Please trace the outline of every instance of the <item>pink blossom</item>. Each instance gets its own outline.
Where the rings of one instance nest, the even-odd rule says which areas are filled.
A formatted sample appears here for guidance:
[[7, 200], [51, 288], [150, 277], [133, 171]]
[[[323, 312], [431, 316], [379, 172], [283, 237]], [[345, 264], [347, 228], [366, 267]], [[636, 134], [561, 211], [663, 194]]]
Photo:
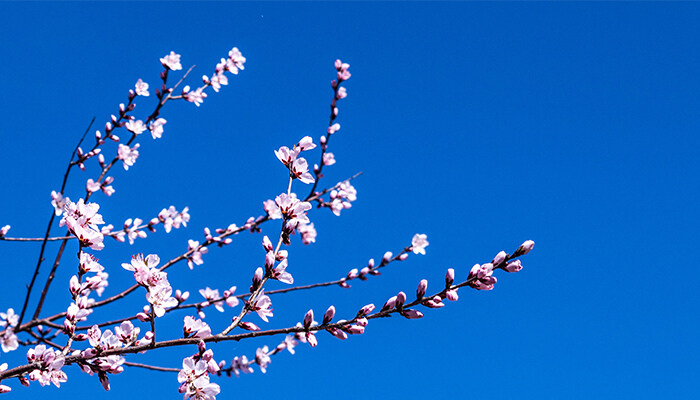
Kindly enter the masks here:
[[304, 223], [308, 224], [310, 222], [305, 213], [312, 207], [310, 203], [299, 201], [294, 193], [288, 195], [284, 193], [275, 198], [275, 204], [279, 212], [287, 218], [288, 222], [295, 224], [300, 223]]
[[298, 343], [294, 338], [294, 336], [288, 335], [285, 338], [283, 343], [285, 347], [291, 354], [295, 354], [295, 352], [294, 348]]
[[311, 244], [309, 243], [314, 243], [317, 235], [315, 228], [313, 223], [299, 223], [296, 228], [298, 232], [302, 235], [302, 243], [306, 245]]
[[118, 150], [118, 158], [123, 161], [123, 166], [125, 170], [128, 170], [131, 165], [132, 167], [139, 155], [138, 149], [141, 145], [137, 143], [133, 148], [119, 143]]
[[124, 233], [128, 238], [130, 244], [133, 244], [136, 238], [147, 238], [147, 233], [143, 230], [139, 228], [143, 221], [138, 218], [133, 219], [129, 218], [124, 223]]
[[242, 56], [241, 52], [235, 47], [229, 51], [229, 57], [226, 64], [226, 68], [233, 74], [238, 74], [238, 70], [244, 70], [244, 63], [246, 62], [246, 58]]
[[15, 313], [13, 308], [9, 308], [6, 312], [0, 312], [0, 327], [4, 328], [8, 327], [13, 327], [18, 324], [19, 316]]
[[202, 255], [208, 253], [208, 248], [199, 246], [199, 242], [192, 240], [188, 240], [188, 252], [192, 252], [188, 257], [188, 267], [193, 270], [194, 264], [199, 265], [203, 264]]
[[294, 282], [292, 275], [285, 271], [288, 265], [288, 261], [289, 260], [285, 259], [279, 263], [272, 273], [272, 278], [284, 283], [291, 284]]
[[328, 152], [323, 155], [323, 165], [329, 166], [335, 164], [336, 162], [335, 157], [334, 159], [334, 154], [330, 152]]
[[299, 151], [307, 151], [315, 148], [317, 146], [313, 143], [313, 139], [309, 136], [305, 136], [295, 145], [295, 149], [299, 148]]
[[[214, 304], [215, 308], [220, 312], [224, 312], [223, 301], [220, 300], [221, 297], [218, 290], [214, 289], [210, 289], [208, 286], [204, 289], [200, 289], [199, 292], [210, 304]], [[215, 302], [214, 300], [219, 300]]]
[[213, 89], [217, 92], [218, 92], [221, 86], [224, 85], [228, 85], [228, 80], [227, 76], [222, 73], [218, 73], [212, 77], [210, 81], [209, 81]]
[[267, 345], [262, 348], [257, 348], [256, 353], [255, 362], [260, 366], [261, 372], [266, 373], [266, 367], [272, 362], [268, 354], [269, 350]]
[[149, 125], [148, 129], [149, 129], [152, 135], [153, 139], [161, 138], [163, 133], [163, 125], [168, 121], [163, 118], [157, 118], [156, 120], [152, 121]]
[[173, 70], [181, 70], [182, 66], [180, 62], [180, 55], [175, 53], [176, 52], [171, 51], [169, 55], [167, 55], [160, 59], [161, 64], [168, 69]]
[[308, 164], [305, 159], [300, 157], [295, 160], [294, 161], [291, 168], [291, 171], [294, 177], [298, 179], [302, 182], [308, 184], [313, 183], [315, 180], [313, 176], [308, 172]]
[[62, 213], [65, 206], [66, 202], [70, 200], [68, 197], [64, 197], [62, 193], [57, 193], [59, 192], [52, 191], [51, 193], [52, 201], [51, 203], [54, 208], [56, 216], [60, 216]]
[[128, 130], [133, 133], [133, 134], [138, 135], [144, 132], [147, 128], [142, 120], [130, 120], [128, 121], [127, 121], [125, 126], [127, 130]]
[[330, 136], [331, 135], [335, 133], [340, 130], [340, 124], [336, 123], [334, 123], [334, 124], [328, 127], [327, 132]]
[[101, 184], [98, 182], [93, 181], [93, 179], [88, 179], [87, 183], [86, 184], [86, 190], [91, 193], [93, 193], [99, 191], [101, 187]]
[[135, 327], [130, 321], [124, 321], [118, 326], [114, 328], [115, 335], [123, 344], [128, 345], [134, 343], [137, 339], [140, 329], [139, 327]]
[[59, 226], [66, 225], [71, 232], [82, 242], [83, 246], [89, 247], [95, 250], [100, 250], [104, 247], [103, 240], [103, 236], [97, 225], [105, 224], [101, 215], [97, 213], [99, 206], [95, 203], [91, 203], [85, 204], [82, 198], [76, 204], [66, 199], [66, 204], [64, 208], [64, 214]]
[[175, 207], [171, 205], [168, 209], [162, 209], [158, 216], [158, 220], [162, 222], [164, 226], [166, 233], [169, 233], [173, 227], [179, 229], [181, 225], [186, 227], [190, 219], [190, 215], [188, 214], [189, 208], [185, 206], [182, 211], [178, 212]]
[[150, 95], [148, 91], [149, 86], [148, 83], [143, 82], [140, 78], [136, 83], [135, 86], [135, 91], [136, 95], [148, 97]]
[[196, 319], [196, 321], [193, 317], [187, 316], [184, 319], [183, 333], [185, 337], [190, 337], [191, 334], [194, 333], [193, 337], [197, 337], [201, 338], [211, 336], [211, 329], [208, 324], [200, 319]]
[[147, 297], [148, 302], [152, 305], [154, 313], [158, 317], [162, 317], [165, 313], [165, 309], [177, 306], [179, 301], [171, 296], [173, 291], [172, 286], [168, 285], [166, 286], [156, 286], [150, 288]]
[[8, 327], [2, 332], [2, 336], [0, 338], [0, 346], [5, 353], [16, 350], [19, 345], [17, 336], [14, 332], [12, 328]]
[[425, 255], [425, 248], [430, 244], [427, 240], [427, 235], [423, 234], [415, 234], [412, 240], [412, 251], [416, 254], [421, 254]]
[[58, 350], [48, 349], [42, 344], [28, 350], [27, 355], [28, 362], [33, 364], [37, 367], [28, 374], [28, 379], [32, 381], [37, 381], [43, 386], [50, 385], [52, 382], [56, 387], [60, 387], [60, 383], [68, 381], [65, 373], [61, 371], [65, 361], [64, 355]]
[[291, 150], [287, 146], [283, 146], [276, 150], [274, 152], [277, 158], [286, 166], [290, 166], [294, 161], [298, 155], [300, 151], [297, 147]]
[[193, 91], [189, 91], [189, 86], [187, 86], [182, 90], [185, 92], [184, 96], [186, 101], [194, 103], [198, 107], [202, 104], [204, 99], [208, 96], [201, 87]]
[[264, 290], [261, 290], [259, 294], [255, 300], [253, 305], [251, 306], [251, 310], [257, 313], [262, 320], [266, 322], [270, 322], [267, 317], [272, 317], [273, 315], [271, 306], [273, 306], [269, 297], [270, 296], [264, 295]]

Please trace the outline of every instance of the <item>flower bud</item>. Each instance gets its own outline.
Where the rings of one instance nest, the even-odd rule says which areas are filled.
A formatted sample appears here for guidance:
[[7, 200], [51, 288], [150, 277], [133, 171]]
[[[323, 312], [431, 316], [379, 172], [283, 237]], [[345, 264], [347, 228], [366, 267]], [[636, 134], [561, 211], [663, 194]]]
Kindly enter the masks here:
[[503, 261], [504, 262], [507, 256], [506, 252], [504, 251], [500, 251], [495, 257], [492, 262], [493, 265], [496, 266], [500, 265]]
[[522, 268], [521, 261], [519, 260], [515, 260], [510, 262], [509, 262], [504, 269], [508, 272], [511, 273], [520, 271]]
[[535, 243], [531, 240], [527, 240], [520, 246], [516, 252], [516, 256], [517, 254], [518, 256], [528, 254], [533, 248]]
[[390, 262], [393, 255], [393, 253], [389, 251], [387, 251], [384, 255], [382, 259], [382, 264], [384, 265]]
[[322, 324], [326, 324], [332, 321], [333, 318], [335, 314], [335, 308], [332, 304], [327, 310], [324, 315]]
[[406, 300], [406, 294], [402, 291], [398, 293], [396, 297], [396, 302], [395, 307], [399, 309], [402, 308]]
[[314, 318], [314, 314], [312, 309], [311, 309], [305, 314], [304, 321], [304, 326], [306, 329], [310, 328]]
[[389, 298], [383, 306], [381, 310], [381, 311], [385, 311], [395, 307], [397, 298], [397, 296], [391, 296], [393, 297]]
[[239, 325], [241, 328], [246, 330], [253, 331], [259, 331], [260, 329], [258, 326], [251, 322], [241, 322]]
[[401, 315], [408, 319], [418, 319], [423, 317], [423, 315], [420, 311], [411, 309], [410, 310], [406, 310], [401, 313]]
[[428, 281], [426, 279], [422, 279], [420, 282], [416, 291], [416, 296], [418, 300], [421, 300], [425, 294], [427, 290]]
[[269, 252], [273, 250], [273, 246], [268, 236], [266, 234], [263, 238], [262, 244], [264, 248], [267, 252]]
[[357, 315], [358, 317], [367, 315], [371, 313], [375, 308], [374, 304], [371, 304], [371, 303], [364, 306], [358, 311]]
[[454, 281], [454, 270], [453, 268], [449, 268], [447, 271], [445, 278], [446, 288], [450, 288]]

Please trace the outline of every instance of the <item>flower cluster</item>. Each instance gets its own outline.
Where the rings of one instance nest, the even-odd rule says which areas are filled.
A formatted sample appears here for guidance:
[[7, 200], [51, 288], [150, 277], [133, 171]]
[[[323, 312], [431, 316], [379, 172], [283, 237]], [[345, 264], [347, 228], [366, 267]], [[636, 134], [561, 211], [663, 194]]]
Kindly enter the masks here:
[[349, 209], [352, 205], [351, 203], [357, 199], [357, 190], [347, 181], [338, 183], [337, 188], [331, 191], [330, 195], [331, 201], [328, 206], [336, 216], [340, 216], [341, 211], [344, 209]]
[[299, 155], [302, 151], [310, 150], [316, 147], [311, 137], [309, 136], [305, 136], [290, 150], [287, 146], [283, 146], [274, 151], [277, 158], [289, 169], [290, 175], [293, 179], [298, 179], [302, 182], [307, 184], [312, 183], [316, 180], [314, 178], [309, 172], [309, 168], [307, 160]]
[[162, 317], [165, 313], [165, 309], [179, 305], [178, 301], [172, 296], [173, 290], [167, 278], [167, 273], [161, 271], [156, 267], [160, 261], [159, 257], [153, 253], [144, 258], [141, 254], [132, 257], [131, 263], [123, 263], [122, 266], [126, 270], [134, 272], [134, 277], [138, 284], [146, 288], [148, 292], [146, 297], [153, 310], [154, 314], [158, 317]]
[[210, 382], [210, 378], [209, 374], [217, 374], [220, 370], [219, 364], [213, 359], [213, 351], [210, 349], [206, 350], [205, 342], [200, 342], [199, 347], [199, 353], [183, 359], [183, 368], [178, 374], [178, 382], [180, 383], [179, 392], [184, 394], [184, 399], [192, 398], [198, 400], [215, 400], [220, 391], [219, 385]]
[[19, 345], [17, 336], [14, 332], [14, 329], [17, 325], [20, 317], [15, 313], [13, 308], [9, 308], [6, 312], [0, 312], [0, 328], [4, 328], [4, 331], [0, 332], [0, 344], [2, 351], [6, 353], [17, 349]]
[[43, 386], [50, 385], [52, 382], [56, 387], [60, 387], [60, 384], [67, 381], [67, 375], [60, 369], [64, 366], [65, 359], [64, 355], [59, 351], [48, 348], [45, 345], [41, 344], [27, 351], [27, 361], [37, 367], [28, 374], [29, 381], [38, 381]]
[[79, 271], [81, 276], [87, 273], [93, 273], [96, 275], [89, 276], [83, 283], [78, 276], [74, 275], [71, 278], [69, 282], [69, 286], [71, 293], [75, 296], [88, 296], [91, 291], [96, 291], [99, 297], [108, 285], [108, 279], [109, 275], [104, 271], [104, 267], [98, 263], [96, 259], [91, 255], [81, 251], [80, 256]]
[[122, 160], [124, 169], [127, 170], [132, 166], [133, 166], [135, 162], [139, 155], [138, 149], [140, 146], [140, 144], [136, 143], [133, 148], [123, 144], [119, 144], [118, 149], [118, 159]]
[[300, 223], [308, 224], [310, 221], [305, 213], [312, 208], [310, 203], [299, 200], [295, 193], [288, 194], [283, 193], [276, 197], [274, 201], [268, 199], [264, 204], [264, 206], [266, 211], [272, 219], [279, 219], [284, 218], [287, 222], [287, 226], [294, 228]]
[[[172, 228], [179, 229], [181, 225], [185, 227], [190, 220], [190, 215], [188, 214], [189, 208], [185, 206], [182, 211], [178, 212], [176, 208], [172, 205], [167, 209], [163, 209], [158, 215], [158, 221], [162, 222], [166, 233], [170, 233]], [[151, 221], [152, 225], [156, 221]]]
[[85, 203], [82, 198], [76, 203], [71, 202], [68, 198], [65, 198], [64, 214], [59, 226], [66, 225], [72, 234], [76, 236], [84, 247], [89, 247], [94, 250], [100, 250], [104, 249], [103, 236], [98, 226], [104, 224], [104, 222], [101, 215], [97, 213], [99, 209], [99, 205], [95, 203]]

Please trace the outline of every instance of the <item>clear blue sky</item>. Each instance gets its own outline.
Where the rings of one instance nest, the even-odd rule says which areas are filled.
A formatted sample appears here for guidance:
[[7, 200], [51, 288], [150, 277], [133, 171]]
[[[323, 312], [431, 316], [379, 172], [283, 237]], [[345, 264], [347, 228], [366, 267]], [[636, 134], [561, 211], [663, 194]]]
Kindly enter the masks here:
[[[157, 253], [167, 260], [185, 250], [188, 237], [201, 240], [203, 227], [223, 227], [262, 213], [261, 202], [284, 190], [284, 170], [271, 151], [309, 134], [316, 138], [326, 129], [333, 61], [338, 57], [352, 65], [347, 98], [340, 103], [341, 131], [331, 144], [338, 163], [327, 170], [327, 184], [361, 171], [356, 204], [339, 218], [327, 212], [312, 212], [319, 236], [315, 245], [290, 247], [290, 270], [299, 284], [334, 279], [389, 250], [401, 250], [416, 232], [428, 234], [427, 256], [416, 256], [347, 291], [336, 287], [273, 299], [276, 315], [266, 327], [292, 326], [312, 306], [318, 314], [334, 303], [340, 316], [350, 316], [366, 302], [381, 303], [402, 289], [411, 294], [422, 277], [435, 288], [451, 266], [463, 280], [474, 263], [488, 261], [500, 250], [513, 251], [525, 238], [537, 241], [520, 274], [500, 274], [494, 292], [460, 291], [460, 300], [415, 322], [397, 318], [371, 322], [366, 333], [343, 342], [323, 333], [318, 347], [274, 357], [267, 373], [217, 379], [223, 398], [261, 396], [357, 398], [690, 398], [698, 394], [699, 273], [694, 258], [698, 236], [700, 95], [700, 4], [618, 3], [380, 3], [209, 3], [29, 3], [0, 5], [0, 111], [0, 169], [0, 225], [11, 224], [14, 236], [41, 236], [51, 209], [49, 193], [58, 189], [68, 155], [93, 115], [101, 127], [139, 77], [155, 86], [160, 68], [158, 58], [173, 50], [183, 55], [183, 66], [198, 64], [194, 77], [208, 74], [233, 45], [248, 58], [245, 70], [199, 108], [183, 102], [166, 106], [163, 140], [142, 136], [141, 156], [129, 172], [116, 168], [115, 196], [96, 195], [106, 221], [118, 225], [128, 217], [150, 218], [166, 206], [190, 207], [192, 220], [187, 230], [153, 234], [132, 246], [113, 243], [99, 256], [111, 274], [109, 294], [131, 284], [131, 276], [118, 266], [136, 252]], [[231, 247], [212, 250], [193, 274], [182, 264], [171, 271], [173, 286], [192, 290], [203, 286], [247, 288], [253, 269], [261, 263], [260, 235], [240, 235]], [[174, 374], [129, 370], [112, 378], [112, 393], [105, 394], [96, 380], [71, 367], [65, 388], [23, 388], [11, 380], [15, 399], [43, 395], [121, 397], [138, 388], [139, 398], [179, 398]], [[19, 307], [36, 260], [38, 245], [0, 243], [3, 274], [0, 308]], [[59, 272], [47, 313], [65, 310], [70, 300], [66, 287], [75, 265], [66, 261]], [[279, 343], [275, 337], [215, 347], [217, 360], [254, 352], [256, 347]], [[175, 367], [195, 349], [178, 349], [128, 359]], [[67, 195], [78, 198], [93, 171], [72, 175]], [[112, 314], [137, 313], [144, 301], [140, 293]], [[0, 356], [12, 366], [24, 360], [24, 350]], [[208, 313], [212, 325], [226, 324], [230, 317]], [[179, 330], [184, 313], [170, 318], [173, 332]], [[264, 231], [272, 236], [278, 227], [271, 222]]]

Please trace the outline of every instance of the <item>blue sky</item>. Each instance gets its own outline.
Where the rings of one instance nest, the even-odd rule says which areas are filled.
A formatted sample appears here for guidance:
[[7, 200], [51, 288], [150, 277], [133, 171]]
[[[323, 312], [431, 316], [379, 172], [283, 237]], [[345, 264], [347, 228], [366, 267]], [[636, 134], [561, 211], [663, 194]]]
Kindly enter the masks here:
[[[290, 3], [210, 3], [13, 3], [0, 6], [1, 99], [0, 225], [11, 224], [13, 236], [41, 236], [51, 211], [49, 192], [58, 188], [70, 152], [93, 115], [100, 129], [139, 77], [155, 86], [160, 68], [158, 59], [172, 50], [181, 54], [184, 67], [195, 64], [194, 84], [236, 45], [247, 58], [246, 69], [199, 108], [185, 102], [167, 105], [165, 133], [159, 142], [143, 136], [140, 158], [128, 172], [115, 168], [115, 196], [96, 195], [106, 221], [118, 225], [128, 217], [150, 218], [167, 206], [191, 207], [188, 229], [154, 234], [132, 246], [110, 242], [99, 257], [110, 273], [111, 294], [131, 283], [131, 276], [118, 266], [135, 253], [157, 253], [167, 260], [185, 251], [187, 239], [201, 240], [203, 227], [223, 227], [262, 214], [261, 202], [285, 190], [285, 172], [272, 151], [308, 135], [318, 138], [326, 128], [335, 58], [351, 63], [347, 98], [339, 102], [341, 130], [330, 144], [338, 163], [328, 169], [324, 184], [332, 184], [359, 171], [357, 202], [339, 218], [322, 209], [309, 214], [319, 233], [316, 244], [290, 246], [290, 270], [299, 284], [335, 279], [389, 250], [400, 251], [416, 232], [428, 234], [427, 256], [416, 256], [351, 289], [330, 288], [274, 298], [275, 316], [266, 327], [286, 327], [300, 320], [310, 307], [319, 314], [333, 303], [341, 319], [368, 302], [381, 303], [401, 289], [412, 294], [420, 278], [438, 286], [449, 267], [463, 280], [473, 264], [487, 262], [500, 250], [513, 251], [525, 238], [537, 241], [520, 274], [498, 274], [499, 281], [492, 293], [460, 289], [460, 300], [415, 322], [396, 318], [371, 322], [366, 333], [342, 342], [326, 334], [319, 335], [320, 346], [274, 357], [267, 373], [217, 379], [223, 397], [244, 396], [407, 398], [688, 398], [697, 393], [699, 274], [692, 257], [697, 242], [700, 105], [699, 5], [683, 3]], [[254, 268], [261, 264], [260, 235], [239, 235], [232, 246], [205, 254], [205, 264], [192, 272], [181, 264], [170, 271], [172, 285], [195, 292], [202, 286], [247, 288]], [[172, 398], [179, 396], [174, 374], [128, 370], [112, 379], [112, 392], [105, 394], [96, 380], [71, 367], [63, 389], [11, 385], [15, 398], [34, 398], [40, 394], [113, 398], [131, 393], [135, 385], [141, 397]], [[4, 268], [0, 307], [19, 309], [39, 245], [1, 242], [0, 255]], [[74, 267], [68, 257], [59, 270], [47, 313], [65, 310], [71, 299], [65, 287]], [[254, 353], [257, 346], [278, 344], [277, 337], [216, 346], [216, 359]], [[128, 359], [175, 367], [195, 349], [176, 349]], [[66, 194], [75, 199], [96, 170], [72, 174]], [[110, 315], [138, 312], [145, 300], [136, 294]], [[176, 333], [185, 314], [177, 314], [162, 323]], [[11, 366], [23, 361], [24, 351], [0, 355]], [[222, 326], [232, 316], [207, 313], [211, 325]], [[275, 236], [278, 226], [269, 222], [263, 232]], [[153, 96], [135, 111], [151, 110]]]

